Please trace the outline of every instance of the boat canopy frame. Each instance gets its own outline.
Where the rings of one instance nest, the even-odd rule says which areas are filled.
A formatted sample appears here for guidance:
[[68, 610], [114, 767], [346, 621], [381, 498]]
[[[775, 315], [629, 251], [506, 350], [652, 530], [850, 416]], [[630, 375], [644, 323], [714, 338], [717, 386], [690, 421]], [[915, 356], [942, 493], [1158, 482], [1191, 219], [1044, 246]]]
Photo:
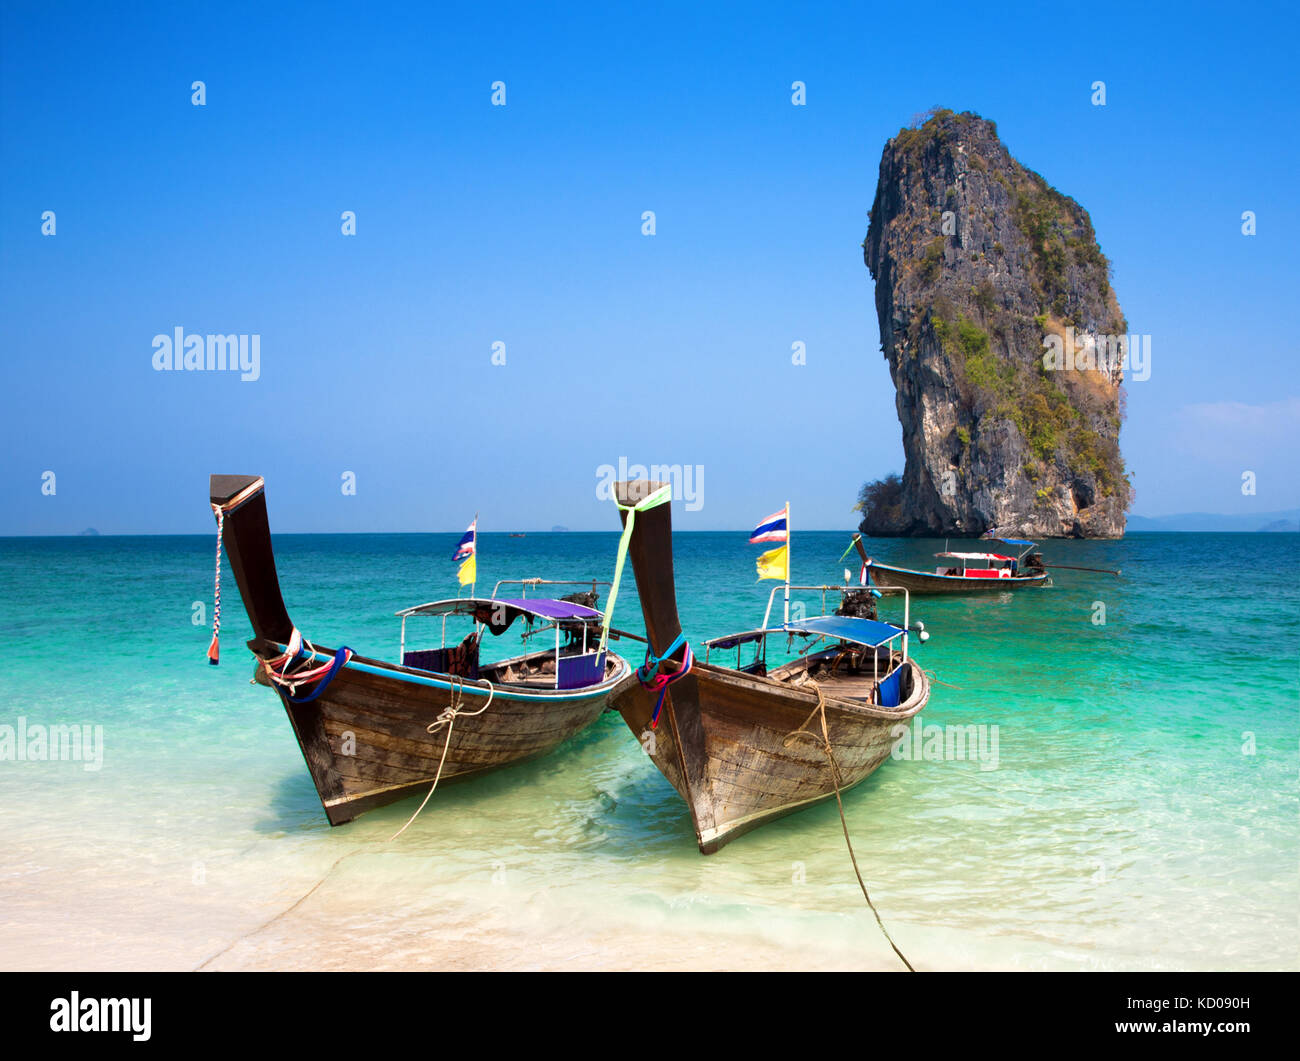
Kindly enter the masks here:
[[[610, 586], [609, 582], [595, 579], [557, 580], [532, 578], [512, 580], [500, 580], [495, 584], [491, 597], [457, 597], [428, 602], [395, 612], [401, 620], [398, 661], [406, 660], [406, 621], [413, 616], [441, 617], [440, 649], [446, 650], [446, 626], [448, 617], [457, 615], [473, 617], [475, 624], [471, 636], [481, 639], [484, 628], [491, 630], [494, 636], [502, 636], [520, 614], [524, 616], [528, 627], [520, 638], [525, 641], [553, 628], [555, 635], [554, 649], [557, 689], [560, 678], [561, 633], [565, 628], [580, 624], [582, 629], [581, 656], [588, 656], [588, 636], [592, 627], [600, 625], [605, 617], [601, 611], [571, 602], [545, 597], [527, 598], [528, 588], [545, 585], [590, 586], [593, 594], [598, 586]], [[477, 618], [480, 608], [505, 606], [507, 619], [499, 631]], [[521, 586], [521, 596], [517, 598], [502, 598], [497, 596], [502, 586]], [[537, 619], [543, 620], [542, 625], [534, 630], [532, 623]]]
[[787, 589], [785, 585], [774, 586], [770, 593], [763, 627], [704, 641], [706, 664], [712, 650], [736, 649], [736, 669], [741, 670], [741, 647], [747, 644], [759, 643], [754, 662], [766, 663], [767, 637], [774, 635], [799, 636], [812, 639], [799, 655], [805, 655], [819, 642], [829, 638], [861, 645], [874, 651], [888, 645], [893, 652], [892, 643], [901, 639], [902, 664], [908, 661], [908, 631], [910, 627], [910, 593], [906, 588], [897, 586], [875, 586], [870, 589], [878, 593], [901, 593], [904, 598], [904, 626], [851, 616], [827, 615], [826, 610], [826, 593], [839, 592], [842, 600], [848, 592], [862, 592], [856, 585], [789, 585], [789, 590], [821, 592], [823, 614], [773, 627], [768, 625], [776, 594]]

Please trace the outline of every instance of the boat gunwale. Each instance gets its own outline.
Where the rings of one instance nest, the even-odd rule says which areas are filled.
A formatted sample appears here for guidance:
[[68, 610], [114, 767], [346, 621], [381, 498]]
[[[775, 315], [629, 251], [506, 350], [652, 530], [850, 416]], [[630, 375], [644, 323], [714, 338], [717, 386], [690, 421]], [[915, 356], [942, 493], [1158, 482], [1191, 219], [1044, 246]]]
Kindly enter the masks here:
[[[461, 678], [380, 660], [354, 653], [340, 669], [351, 669], [359, 673], [435, 688], [498, 696], [516, 700], [579, 700], [608, 695], [632, 673], [631, 663], [617, 653], [607, 652], [607, 659], [615, 661], [619, 665], [613, 674], [597, 684], [570, 689], [547, 688], [514, 683], [498, 683], [483, 679]], [[325, 663], [335, 658], [336, 650], [313, 646], [304, 646], [303, 655], [313, 662]], [[277, 647], [282, 655], [288, 647], [272, 640], [259, 641], [255, 639], [248, 642], [248, 646], [260, 663], [268, 662], [258, 648], [265, 649], [268, 645]], [[487, 665], [493, 667], [531, 657], [526, 655]], [[552, 657], [553, 653], [547, 650], [533, 655]]]
[[[930, 682], [923, 668], [912, 658], [899, 665], [913, 667], [917, 678], [912, 695], [896, 708], [887, 708], [857, 699], [847, 699], [835, 696], [823, 689], [824, 702], [828, 707], [833, 706], [846, 714], [885, 721], [909, 719], [923, 709], [927, 701]], [[768, 696], [777, 691], [795, 694], [791, 697], [803, 700], [815, 711], [818, 701], [817, 689], [794, 685], [766, 676], [751, 675], [734, 669], [697, 661], [691, 670], [733, 686], [749, 687]], [[909, 705], [919, 700], [914, 709]]]

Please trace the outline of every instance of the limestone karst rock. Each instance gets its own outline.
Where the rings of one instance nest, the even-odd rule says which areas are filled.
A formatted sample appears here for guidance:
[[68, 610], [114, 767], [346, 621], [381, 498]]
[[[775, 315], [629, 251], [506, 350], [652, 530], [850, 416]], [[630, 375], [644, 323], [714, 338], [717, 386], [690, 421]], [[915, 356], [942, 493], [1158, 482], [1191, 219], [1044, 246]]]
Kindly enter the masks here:
[[1118, 445], [1124, 367], [1129, 361], [1125, 323], [1087, 211], [1012, 158], [989, 120], [941, 110], [891, 139], [884, 148], [863, 256], [874, 280], [882, 346], [893, 378], [906, 458], [901, 490], [891, 504], [867, 505], [862, 528], [868, 535], [978, 535], [986, 531], [1030, 537], [1114, 537], [1122, 535], [1131, 491]]

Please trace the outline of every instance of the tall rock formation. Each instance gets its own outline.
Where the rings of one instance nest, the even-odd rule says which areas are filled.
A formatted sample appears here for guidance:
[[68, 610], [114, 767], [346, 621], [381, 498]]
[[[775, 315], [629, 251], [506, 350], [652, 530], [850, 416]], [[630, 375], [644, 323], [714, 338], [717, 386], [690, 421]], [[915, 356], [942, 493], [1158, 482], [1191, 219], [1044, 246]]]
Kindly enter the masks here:
[[874, 280], [882, 346], [894, 382], [906, 457], [900, 496], [877, 491], [864, 510], [863, 532], [877, 535], [978, 535], [986, 531], [1030, 537], [1113, 537], [1123, 535], [1130, 490], [1118, 444], [1127, 329], [1087, 212], [1013, 159], [997, 137], [995, 124], [972, 114], [939, 110], [915, 128], [904, 129], [885, 145], [863, 256]]

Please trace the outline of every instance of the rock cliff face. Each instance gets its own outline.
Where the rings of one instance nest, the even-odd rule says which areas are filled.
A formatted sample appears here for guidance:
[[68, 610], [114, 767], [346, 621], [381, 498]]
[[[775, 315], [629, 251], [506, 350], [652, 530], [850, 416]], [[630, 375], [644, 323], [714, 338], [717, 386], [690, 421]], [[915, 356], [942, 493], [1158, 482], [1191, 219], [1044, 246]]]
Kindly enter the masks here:
[[1087, 212], [1009, 156], [992, 123], [972, 114], [937, 111], [916, 128], [904, 129], [885, 146], [863, 254], [874, 281], [882, 345], [893, 379], [906, 456], [901, 492], [877, 491], [863, 509], [865, 534], [977, 536], [986, 531], [1026, 537], [1113, 537], [1123, 535], [1130, 490], [1118, 444], [1127, 329]]

